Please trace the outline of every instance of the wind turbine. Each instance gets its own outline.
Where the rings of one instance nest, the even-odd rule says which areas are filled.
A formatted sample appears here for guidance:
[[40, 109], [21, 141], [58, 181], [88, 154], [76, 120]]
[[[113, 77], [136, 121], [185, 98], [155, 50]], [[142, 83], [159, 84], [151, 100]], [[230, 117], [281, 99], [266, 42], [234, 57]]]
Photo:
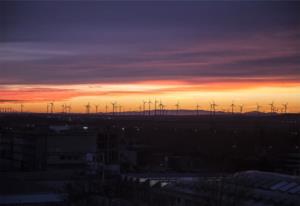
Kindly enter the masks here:
[[199, 115], [199, 107], [200, 107], [198, 103], [196, 106], [197, 115]]
[[231, 113], [234, 114], [234, 110], [235, 106], [234, 102], [232, 100], [232, 104], [230, 105], [231, 109]]
[[285, 103], [284, 105], [283, 103], [284, 113], [287, 114], [288, 104], [289, 103]]
[[215, 104], [214, 100], [211, 104], [210, 102], [210, 106], [211, 114], [215, 115], [216, 109], [216, 107], [219, 105]]
[[122, 107], [120, 104], [118, 108], [119, 108], [119, 115], [121, 115]]
[[98, 113], [98, 106], [100, 105], [95, 105], [95, 112]]
[[176, 115], [178, 115], [180, 106], [179, 101], [175, 104], [176, 108]]
[[271, 113], [274, 113], [275, 109], [274, 106], [274, 102], [272, 102], [268, 105], [270, 105], [270, 109]]
[[163, 110], [164, 104], [163, 106], [161, 99], [159, 105], [160, 115], [163, 115]]
[[239, 104], [240, 112], [241, 113], [243, 113], [243, 109], [244, 105], [242, 103], [240, 106]]
[[106, 115], [108, 111], [108, 105], [106, 103], [105, 110]]
[[117, 104], [117, 102], [113, 102], [111, 103], [112, 105], [112, 111], [114, 117], [115, 114], [115, 108]]
[[150, 117], [151, 113], [151, 105], [152, 103], [150, 99], [149, 99], [147, 103], [148, 103], [148, 114]]
[[54, 111], [54, 103], [52, 101], [50, 104], [50, 113], [52, 114]]
[[23, 111], [24, 105], [22, 104], [21, 103], [20, 108], [21, 113], [23, 113]]
[[89, 102], [86, 106], [85, 104], [86, 109], [86, 113], [89, 114], [90, 112], [90, 107], [91, 107]]
[[143, 99], [143, 115], [146, 115], [146, 107], [147, 101], [144, 101]]
[[64, 103], [62, 106], [62, 113], [65, 113], [66, 111], [66, 105]]
[[257, 112], [261, 112], [260, 111], [261, 106], [257, 103], [256, 104], [256, 108]]
[[166, 105], [162, 104], [162, 111], [163, 115], [167, 115], [167, 112]]
[[67, 111], [66, 109], [67, 114], [68, 113], [71, 113], [71, 105], [70, 105], [66, 106]]
[[157, 109], [157, 103], [159, 103], [155, 98], [154, 105], [154, 114], [156, 117]]
[[216, 113], [216, 107], [218, 106], [214, 101], [213, 104], [214, 116]]

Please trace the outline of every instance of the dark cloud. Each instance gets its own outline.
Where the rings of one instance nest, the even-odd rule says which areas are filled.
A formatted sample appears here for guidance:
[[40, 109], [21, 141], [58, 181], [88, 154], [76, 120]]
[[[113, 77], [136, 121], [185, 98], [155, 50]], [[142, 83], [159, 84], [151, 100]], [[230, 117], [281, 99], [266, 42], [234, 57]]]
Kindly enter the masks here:
[[0, 61], [0, 84], [68, 84], [87, 83], [132, 82], [150, 80], [184, 80], [222, 78], [234, 79], [257, 78], [268, 78], [289, 80], [300, 76], [299, 65], [300, 27], [300, 3], [296, 2], [190, 2], [65, 2], [42, 2], [38, 3], [0, 2], [1, 12]]
[[22, 102], [22, 100], [16, 100], [4, 99], [0, 99], [0, 103], [15, 103]]

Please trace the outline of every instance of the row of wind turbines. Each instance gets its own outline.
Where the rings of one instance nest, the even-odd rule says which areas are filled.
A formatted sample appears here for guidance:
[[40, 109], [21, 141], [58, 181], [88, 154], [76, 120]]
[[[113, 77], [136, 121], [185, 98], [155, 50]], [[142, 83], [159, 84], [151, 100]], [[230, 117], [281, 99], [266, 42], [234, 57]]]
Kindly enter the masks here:
[[[269, 104], [270, 108], [270, 112], [273, 113], [287, 113], [288, 109], [288, 103], [282, 104], [282, 107], [276, 107], [273, 101]], [[244, 108], [244, 104], [236, 105], [235, 105], [233, 101], [230, 105], [231, 112], [232, 114], [235, 113], [235, 108], [238, 107], [239, 109], [239, 113], [243, 113]], [[218, 105], [213, 101], [214, 102], [210, 103], [210, 112], [211, 110], [214, 114], [216, 112], [216, 108]], [[256, 103], [256, 112], [261, 112], [261, 110], [262, 106], [260, 104]]]
[[[168, 111], [172, 111], [167, 109], [167, 105], [162, 102], [155, 99], [153, 102], [149, 99], [148, 101], [143, 100], [139, 106], [137, 110], [133, 112], [140, 112], [138, 113], [145, 116], [156, 115], [166, 115]], [[209, 110], [212, 115], [216, 115], [216, 112], [225, 112], [233, 114], [236, 113], [244, 113], [244, 104], [235, 105], [233, 101], [229, 106], [229, 110], [223, 110], [221, 109], [217, 110], [218, 105], [213, 101], [209, 103]], [[122, 105], [115, 102], [111, 102], [111, 111], [107, 103], [105, 106], [105, 113], [108, 114], [117, 115], [126, 112], [131, 112], [131, 109], [127, 110]], [[288, 113], [288, 103], [283, 104], [279, 107], [274, 104], [274, 101], [267, 105], [270, 107], [269, 112], [274, 113]], [[95, 113], [99, 113], [99, 108], [100, 108], [99, 104], [93, 105], [89, 103], [86, 105], [84, 105], [86, 114]], [[10, 107], [0, 107], [0, 113], [14, 113], [19, 112], [24, 113], [24, 106], [22, 103], [20, 106], [20, 110], [18, 111]], [[67, 105], [68, 104], [62, 104], [60, 113], [72, 113], [72, 108], [71, 104]], [[46, 104], [46, 113], [55, 113], [55, 106], [54, 101]], [[179, 101], [174, 105], [170, 105], [175, 107], [175, 115], [179, 115], [181, 108]], [[261, 111], [262, 105], [256, 103], [256, 112], [265, 112]], [[200, 105], [196, 103], [196, 114], [199, 115], [200, 111]], [[91, 109], [94, 108], [95, 110]]]
[[[139, 105], [138, 109], [133, 112], [140, 112], [138, 113], [145, 116], [155, 115], [153, 116], [160, 115], [166, 115], [168, 111], [172, 111], [167, 109], [167, 105], [162, 102], [155, 99], [153, 102], [149, 99], [148, 101], [143, 100], [141, 104]], [[223, 109], [216, 110], [220, 105], [216, 104], [215, 101], [209, 102], [209, 110], [212, 115], [214, 115], [218, 112], [224, 112], [233, 114], [236, 113], [240, 113], [240, 114], [244, 113], [244, 104], [236, 105], [233, 101], [229, 106], [229, 110], [221, 110]], [[124, 109], [123, 105], [119, 104], [116, 102], [111, 102], [109, 107], [107, 103], [105, 106], [105, 113], [108, 114], [117, 115], [121, 114], [125, 112], [132, 112], [131, 109], [127, 110]], [[276, 106], [273, 101], [267, 106], [271, 106], [269, 112], [274, 113], [288, 113], [288, 103], [282, 104], [281, 103], [281, 107]], [[84, 106], [86, 114], [95, 113], [99, 113], [99, 108], [100, 108], [99, 104], [92, 105], [88, 103]], [[63, 104], [61, 107], [61, 113], [71, 113], [71, 109], [72, 109], [71, 105]], [[54, 102], [49, 102], [51, 103], [47, 103], [47, 113], [54, 113]], [[175, 114], [178, 115], [181, 110], [181, 106], [179, 101], [174, 105], [170, 105], [175, 107]], [[256, 112], [261, 112], [262, 105], [256, 103]], [[199, 115], [200, 113], [200, 105], [196, 103], [196, 114]]]

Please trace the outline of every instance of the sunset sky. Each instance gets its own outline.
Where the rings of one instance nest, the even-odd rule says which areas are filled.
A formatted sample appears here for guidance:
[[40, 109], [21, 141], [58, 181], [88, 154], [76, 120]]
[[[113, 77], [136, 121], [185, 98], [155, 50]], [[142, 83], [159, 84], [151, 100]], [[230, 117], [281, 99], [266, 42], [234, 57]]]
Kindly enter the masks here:
[[23, 102], [26, 111], [45, 112], [47, 102], [55, 102], [57, 112], [62, 104], [71, 104], [74, 112], [84, 112], [84, 107], [89, 101], [91, 105], [99, 104], [99, 110], [104, 111], [106, 103], [111, 107], [110, 102], [116, 101], [127, 110], [137, 110], [143, 100], [162, 100], [168, 109], [174, 109], [178, 100], [182, 109], [194, 109], [197, 103], [201, 109], [208, 109], [211, 101], [217, 102], [219, 110], [227, 110], [232, 102], [245, 105], [245, 111], [254, 111], [257, 103], [262, 104], [262, 110], [269, 111], [269, 104], [273, 101], [278, 108], [284, 103], [289, 102], [289, 112], [300, 112], [300, 2], [189, 2], [183, 1], [169, 2], [122, 2], [15, 2], [0, 2], [0, 107], [12, 107], [18, 110]]

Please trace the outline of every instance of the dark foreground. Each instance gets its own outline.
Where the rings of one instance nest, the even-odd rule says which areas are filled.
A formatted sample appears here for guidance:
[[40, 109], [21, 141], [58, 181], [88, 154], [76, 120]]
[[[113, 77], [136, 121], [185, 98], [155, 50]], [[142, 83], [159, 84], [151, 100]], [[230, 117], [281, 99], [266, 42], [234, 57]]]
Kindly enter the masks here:
[[152, 205], [186, 205], [221, 205], [297, 205], [300, 200], [300, 124], [300, 115], [293, 114], [279, 115], [235, 115], [165, 116], [120, 116], [61, 114], [0, 114], [0, 205]]

